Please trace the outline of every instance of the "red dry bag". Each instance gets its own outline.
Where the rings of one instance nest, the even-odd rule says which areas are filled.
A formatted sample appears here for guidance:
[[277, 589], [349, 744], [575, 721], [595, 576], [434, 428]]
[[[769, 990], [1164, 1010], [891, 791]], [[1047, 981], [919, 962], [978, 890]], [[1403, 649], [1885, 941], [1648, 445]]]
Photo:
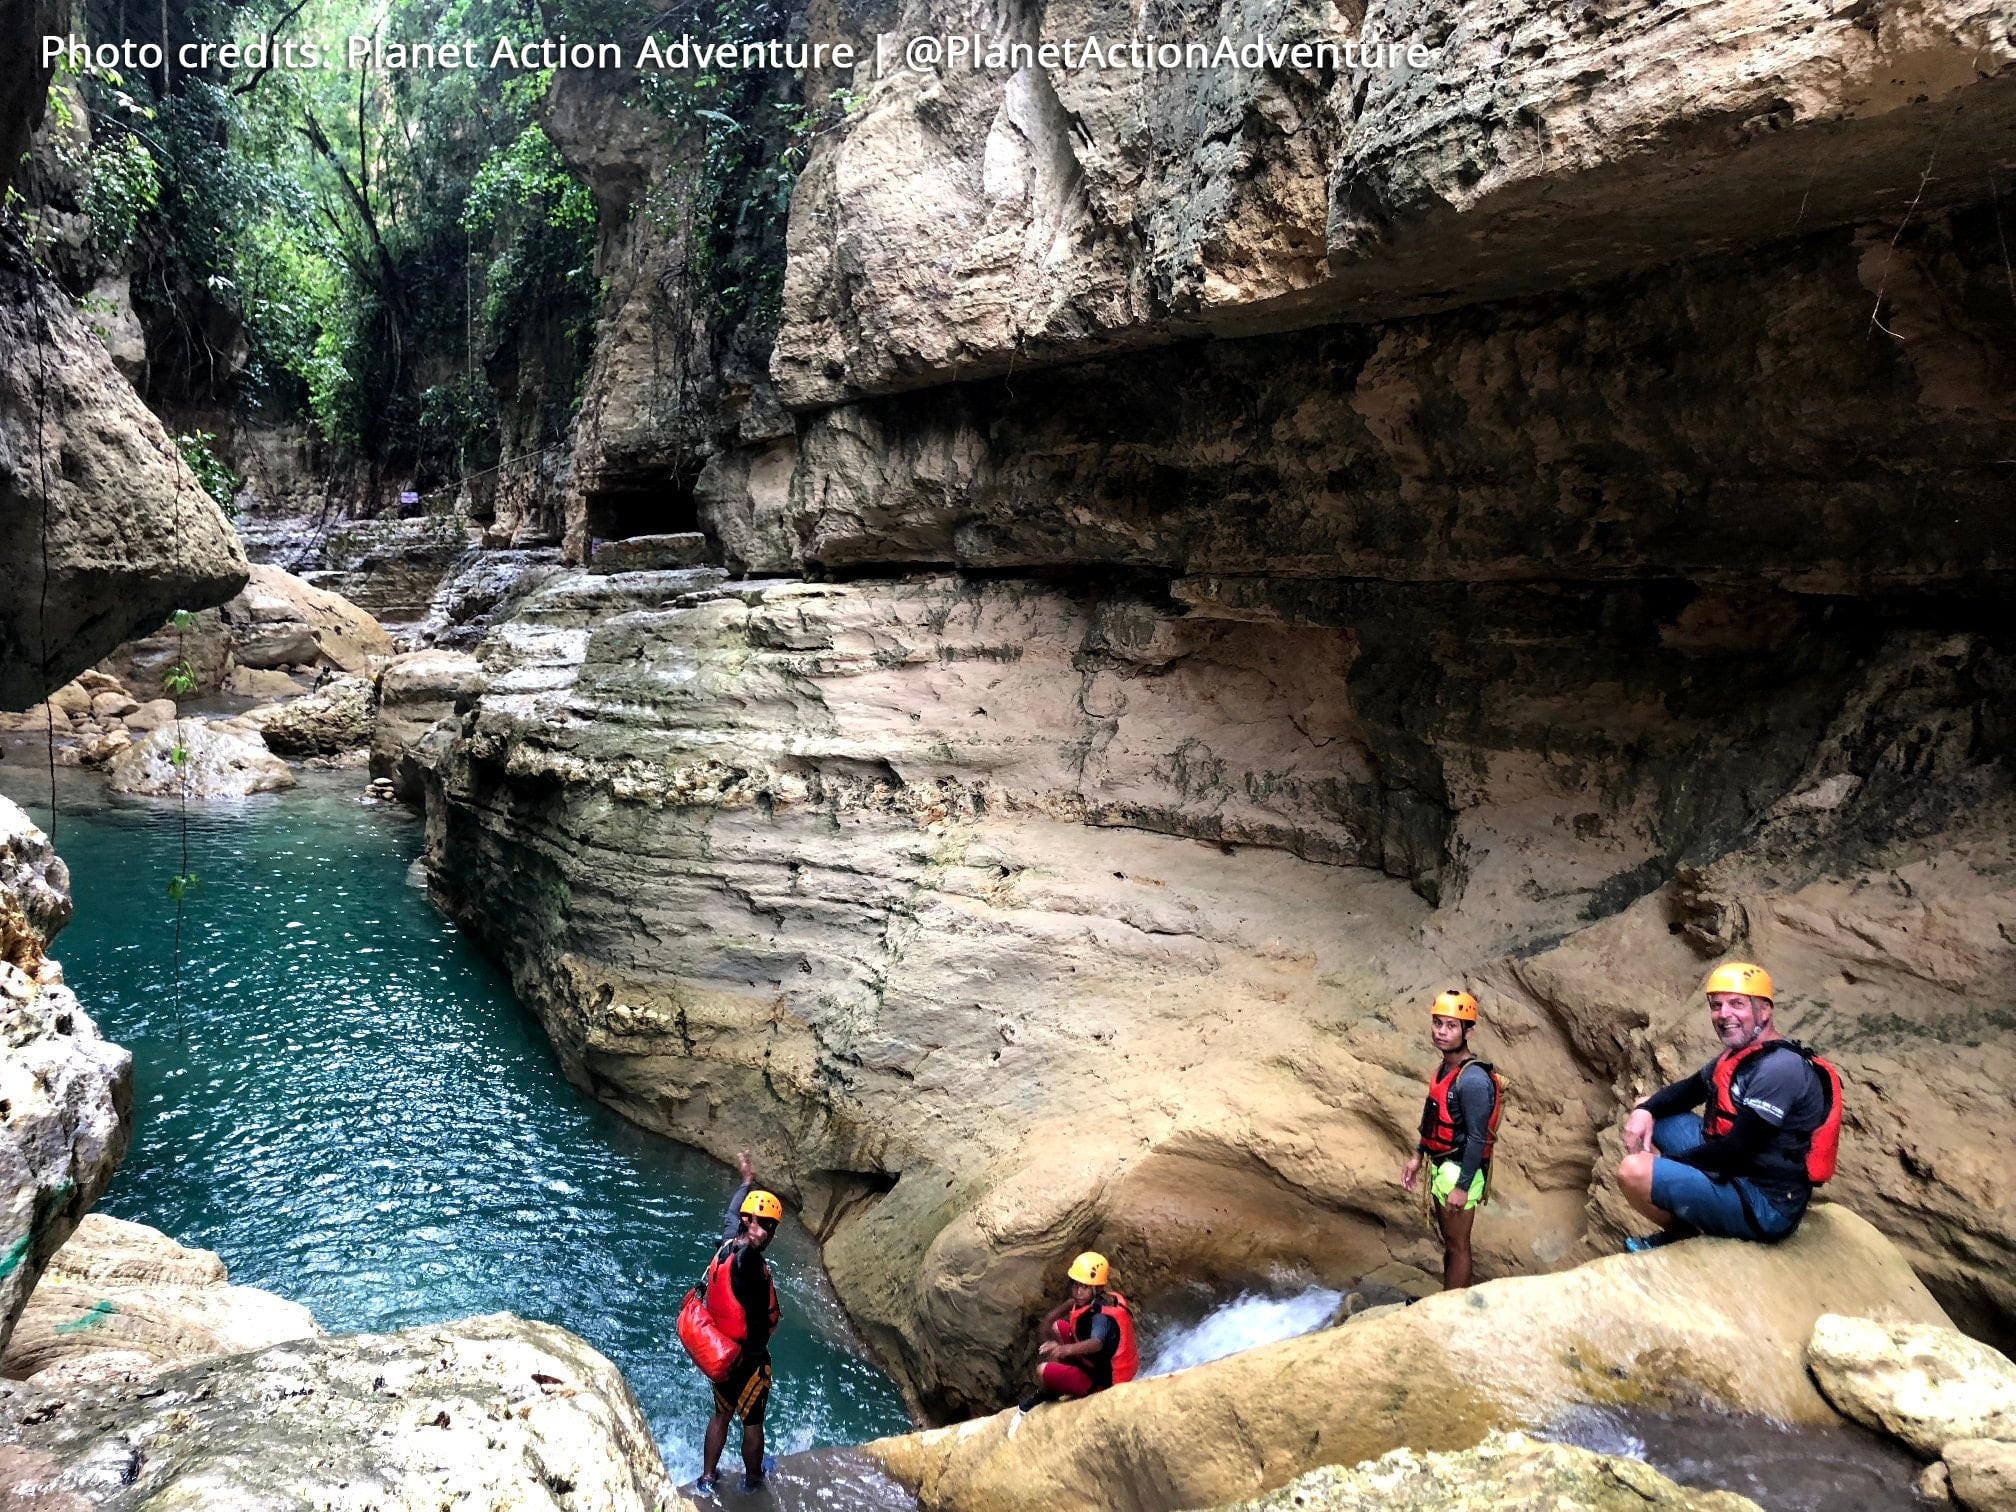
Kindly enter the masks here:
[[683, 1347], [699, 1369], [711, 1381], [719, 1383], [727, 1379], [741, 1351], [741, 1344], [724, 1333], [708, 1309], [698, 1287], [687, 1292], [677, 1318], [677, 1335]]

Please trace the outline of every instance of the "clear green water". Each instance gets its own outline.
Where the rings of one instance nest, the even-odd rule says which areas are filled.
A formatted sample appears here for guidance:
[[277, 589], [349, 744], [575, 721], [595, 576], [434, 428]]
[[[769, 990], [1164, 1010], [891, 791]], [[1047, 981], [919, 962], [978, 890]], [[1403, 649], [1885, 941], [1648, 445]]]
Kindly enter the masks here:
[[[135, 1143], [101, 1208], [222, 1254], [235, 1280], [305, 1303], [330, 1332], [381, 1330], [505, 1309], [573, 1329], [619, 1364], [636, 1392], [676, 1476], [694, 1476], [709, 1397], [671, 1333], [677, 1304], [704, 1264], [734, 1177], [712, 1159], [627, 1125], [567, 1084], [536, 1021], [517, 1004], [504, 980], [408, 880], [420, 843], [419, 825], [398, 810], [355, 802], [360, 776], [313, 777], [297, 792], [190, 808], [191, 869], [202, 880], [185, 911], [181, 1039], [174, 1009], [170, 877], [180, 871], [180, 830], [172, 805], [103, 799], [95, 779], [65, 773], [56, 843], [71, 869], [77, 917], [56, 943], [68, 979], [104, 1033], [134, 1052], [137, 1080]], [[777, 1379], [768, 1420], [778, 1451], [855, 1442], [909, 1426], [892, 1384], [861, 1357], [803, 1231], [788, 1225], [770, 1251], [787, 1321], [774, 1346]], [[47, 782], [13, 751], [0, 767], [0, 788], [46, 825]]]

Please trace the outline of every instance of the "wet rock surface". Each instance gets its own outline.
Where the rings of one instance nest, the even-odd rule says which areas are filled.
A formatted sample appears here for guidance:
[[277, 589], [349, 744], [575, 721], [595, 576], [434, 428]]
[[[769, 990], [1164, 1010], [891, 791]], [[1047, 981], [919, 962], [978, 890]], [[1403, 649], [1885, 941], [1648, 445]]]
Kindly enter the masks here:
[[1669, 1508], [1691, 1512], [1753, 1512], [1757, 1504], [1738, 1494], [1679, 1486], [1638, 1460], [1602, 1455], [1513, 1433], [1492, 1435], [1475, 1448], [1457, 1453], [1420, 1454], [1406, 1448], [1352, 1468], [1328, 1467], [1307, 1473], [1277, 1492], [1228, 1506], [1223, 1512], [1368, 1512], [1391, 1508], [1398, 1512], [1458, 1512], [1502, 1508], [1533, 1512], [1630, 1512], [1643, 1508]]
[[1818, 1384], [1839, 1410], [1869, 1426], [1903, 1439], [1922, 1454], [1937, 1457], [1944, 1445], [1955, 1440], [2016, 1440], [2016, 1367], [2001, 1352], [1948, 1328], [1879, 1322], [1863, 1317], [1823, 1316], [1816, 1323], [1806, 1356]]
[[634, 1399], [614, 1366], [579, 1339], [561, 1329], [500, 1314], [390, 1334], [303, 1340], [175, 1368], [137, 1381], [79, 1382], [48, 1391], [31, 1382], [0, 1386], [0, 1438], [7, 1446], [4, 1472], [18, 1495], [70, 1507], [219, 1509], [364, 1505], [421, 1512], [458, 1502], [494, 1507], [652, 1512], [689, 1505], [672, 1492]]
[[1842, 1207], [1815, 1210], [1795, 1238], [1776, 1247], [1699, 1239], [1642, 1255], [1617, 1255], [1553, 1275], [1507, 1279], [1359, 1317], [1338, 1327], [1067, 1403], [877, 1442], [867, 1449], [931, 1509], [1116, 1508], [1126, 1512], [1212, 1506], [1274, 1489], [1323, 1462], [1352, 1465], [1406, 1447], [1419, 1451], [1466, 1450], [1492, 1431], [1533, 1424], [1580, 1405], [1699, 1406], [1755, 1413], [1795, 1424], [1839, 1421], [1804, 1371], [1802, 1344], [1821, 1312], [1848, 1311], [1898, 1322], [1937, 1323], [1943, 1315], [1893, 1246]]

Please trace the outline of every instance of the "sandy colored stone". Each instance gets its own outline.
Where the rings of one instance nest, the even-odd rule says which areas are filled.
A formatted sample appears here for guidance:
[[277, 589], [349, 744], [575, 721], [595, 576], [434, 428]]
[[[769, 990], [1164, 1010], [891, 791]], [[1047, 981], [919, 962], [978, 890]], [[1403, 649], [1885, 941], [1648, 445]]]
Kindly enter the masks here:
[[465, 702], [472, 702], [482, 683], [482, 668], [473, 656], [453, 651], [427, 650], [396, 657], [380, 673], [377, 686], [378, 710], [372, 736], [371, 772], [391, 782], [394, 796], [413, 803], [421, 797], [422, 769], [419, 753], [420, 743], [439, 722], [454, 717]]
[[878, 1441], [868, 1449], [931, 1510], [1110, 1508], [1122, 1512], [1213, 1506], [1278, 1487], [1321, 1462], [1352, 1463], [1405, 1447], [1426, 1451], [1465, 1449], [1490, 1432], [1545, 1420], [1574, 1405], [1693, 1403], [1798, 1422], [1836, 1421], [1803, 1369], [1802, 1344], [1820, 1314], [1849, 1308], [1899, 1322], [1940, 1323], [1944, 1316], [1895, 1248], [1864, 1221], [1838, 1206], [1817, 1209], [1792, 1240], [1776, 1247], [1703, 1239], [1640, 1255], [1617, 1255], [1552, 1275], [1495, 1281], [1180, 1372], [1115, 1388], [1089, 1399]]
[[79, 1382], [51, 1390], [13, 1383], [0, 1399], [5, 1438], [35, 1459], [36, 1473], [19, 1495], [83, 1494], [97, 1507], [185, 1512], [253, 1512], [278, 1507], [320, 1507], [342, 1512], [434, 1512], [448, 1504], [540, 1512], [666, 1512], [690, 1505], [673, 1493], [640, 1409], [614, 1366], [578, 1338], [557, 1328], [501, 1314], [386, 1334], [296, 1340], [254, 1353], [208, 1359], [140, 1379]]
[[88, 766], [101, 766], [108, 763], [133, 743], [133, 735], [126, 729], [120, 728], [80, 740], [78, 755], [81, 763]]
[[93, 714], [93, 693], [75, 680], [57, 689], [50, 694], [47, 701], [73, 719], [88, 718]]
[[300, 678], [283, 670], [233, 666], [223, 679], [222, 691], [240, 697], [274, 698], [291, 698], [303, 694], [303, 683]]
[[2016, 1512], [2016, 1443], [2006, 1439], [1963, 1439], [1947, 1444], [1942, 1451], [1952, 1496], [1970, 1512]]
[[329, 756], [371, 743], [375, 711], [374, 681], [365, 677], [347, 676], [328, 679], [312, 693], [288, 703], [263, 721], [261, 731], [268, 748], [287, 757]]
[[92, 716], [101, 721], [122, 719], [141, 708], [139, 702], [122, 691], [109, 690], [93, 694], [90, 704]]
[[1951, 1503], [1952, 1495], [1949, 1470], [1943, 1461], [1935, 1461], [1924, 1469], [1915, 1481], [1915, 1490], [1920, 1497], [1930, 1503], [1940, 1505]]
[[[256, 734], [196, 719], [182, 719], [147, 734], [113, 758], [107, 776], [111, 791], [153, 796], [186, 796], [199, 799], [234, 797], [295, 787], [296, 780], [284, 760], [273, 754]], [[187, 752], [186, 762], [179, 768], [172, 758], [177, 748]]]
[[1757, 1512], [1756, 1503], [1732, 1492], [1699, 1490], [1678, 1485], [1643, 1462], [1535, 1440], [1517, 1432], [1491, 1435], [1475, 1448], [1459, 1452], [1420, 1454], [1405, 1448], [1354, 1467], [1331, 1466], [1307, 1473], [1276, 1492], [1225, 1508], [1222, 1512], [1638, 1512], [1645, 1508], [1670, 1508], [1686, 1512]]
[[164, 727], [177, 718], [177, 706], [174, 700], [166, 698], [148, 700], [123, 718], [126, 728], [134, 736], [147, 734]]
[[1866, 1425], [1900, 1438], [1924, 1456], [1943, 1457], [1943, 1447], [1956, 1440], [2016, 1439], [2016, 1368], [2004, 1354], [1951, 1328], [1855, 1316], [1822, 1316], [1816, 1321], [1806, 1355], [1820, 1387], [1839, 1410]]
[[373, 659], [389, 657], [395, 650], [388, 635], [369, 613], [336, 594], [320, 589], [277, 567], [261, 564], [252, 566], [251, 577], [242, 593], [219, 611], [232, 638], [232, 653], [239, 667], [268, 670], [291, 667], [328, 667], [360, 674], [371, 669]]
[[52, 1259], [31, 1296], [0, 1361], [0, 1375], [48, 1386], [119, 1375], [133, 1378], [205, 1357], [254, 1351], [292, 1339], [318, 1336], [321, 1332], [306, 1308], [255, 1288], [230, 1286], [223, 1262], [211, 1251], [185, 1248], [153, 1228], [90, 1212]]

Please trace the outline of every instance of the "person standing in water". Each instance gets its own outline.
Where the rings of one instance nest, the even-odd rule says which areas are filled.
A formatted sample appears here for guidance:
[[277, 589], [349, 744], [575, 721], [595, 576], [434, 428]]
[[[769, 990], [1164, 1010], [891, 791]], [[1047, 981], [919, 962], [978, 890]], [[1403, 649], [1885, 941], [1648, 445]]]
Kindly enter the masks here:
[[1430, 1164], [1429, 1196], [1444, 1248], [1443, 1286], [1446, 1291], [1468, 1287], [1472, 1276], [1471, 1238], [1476, 1209], [1484, 1202], [1502, 1104], [1503, 1085], [1494, 1068], [1469, 1052], [1469, 1035], [1478, 1018], [1478, 1002], [1467, 990], [1451, 989], [1440, 994], [1431, 1005], [1431, 1038], [1443, 1061], [1430, 1080], [1416, 1151], [1401, 1171], [1400, 1183], [1406, 1192], [1415, 1192], [1424, 1163]]
[[743, 1424], [741, 1452], [744, 1468], [744, 1491], [762, 1487], [769, 1464], [764, 1455], [764, 1416], [772, 1383], [769, 1341], [781, 1318], [776, 1292], [763, 1252], [780, 1226], [783, 1210], [779, 1198], [757, 1186], [748, 1154], [738, 1156], [742, 1184], [730, 1201], [724, 1225], [724, 1236], [707, 1270], [704, 1285], [706, 1307], [723, 1332], [741, 1344], [728, 1378], [713, 1385], [715, 1411], [705, 1430], [702, 1474], [695, 1488], [704, 1495], [713, 1493], [731, 1419], [739, 1417]]
[[[1814, 1188], [1834, 1175], [1841, 1118], [1841, 1084], [1836, 1068], [1776, 1030], [1773, 979], [1760, 965], [1738, 961], [1715, 968], [1704, 985], [1711, 1023], [1724, 1048], [1696, 1073], [1643, 1099], [1626, 1121], [1617, 1182], [1629, 1205], [1661, 1227], [1655, 1236], [1626, 1240], [1634, 1252], [1702, 1234], [1775, 1243], [1791, 1235], [1802, 1219]], [[1705, 1116], [1690, 1111], [1705, 1104]]]

